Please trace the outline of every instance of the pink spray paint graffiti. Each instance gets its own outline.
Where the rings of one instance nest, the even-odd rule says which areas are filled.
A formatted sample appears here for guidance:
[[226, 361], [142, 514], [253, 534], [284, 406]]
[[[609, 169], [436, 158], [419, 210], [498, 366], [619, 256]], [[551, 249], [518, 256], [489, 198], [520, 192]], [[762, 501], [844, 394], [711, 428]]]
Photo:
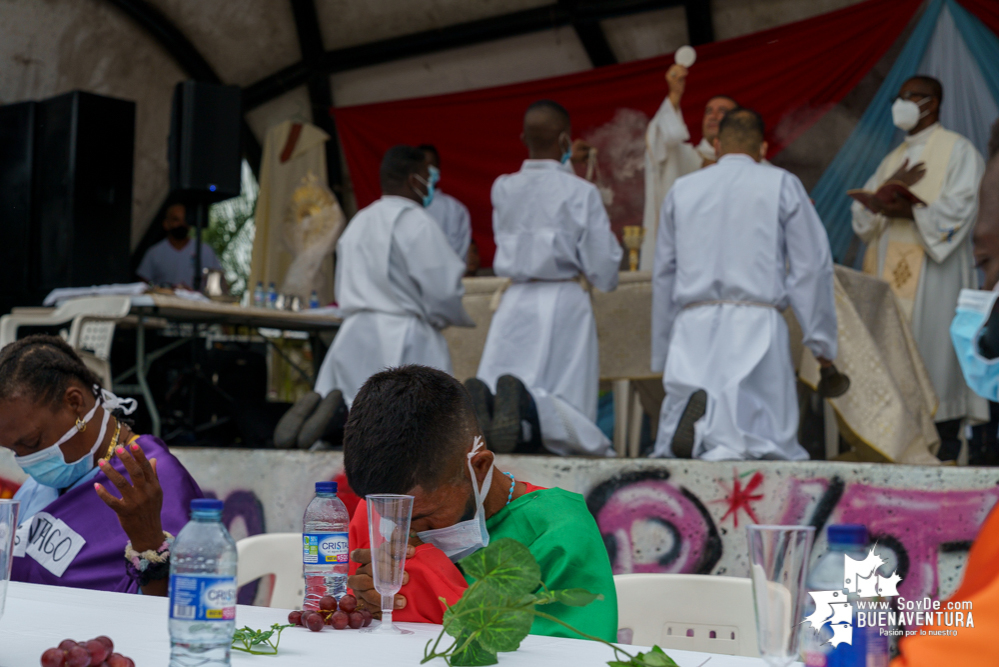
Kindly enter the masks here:
[[603, 483], [589, 494], [587, 502], [604, 537], [615, 573], [645, 572], [710, 573], [721, 556], [721, 541], [712, 519], [703, 504], [691, 493], [668, 482], [669, 473], [664, 470], [625, 474]]
[[940, 552], [967, 549], [976, 536], [986, 517], [999, 497], [999, 488], [970, 491], [927, 491], [907, 489], [892, 489], [857, 483], [846, 485], [836, 478], [829, 480], [792, 480], [788, 502], [783, 517], [785, 523], [799, 523], [812, 495], [805, 486], [822, 483], [826, 488], [812, 513], [809, 523], [820, 529], [828, 523], [860, 523], [867, 527], [872, 540], [893, 552], [898, 573], [903, 579], [898, 591], [906, 598], [939, 597], [938, 561]]
[[[242, 520], [241, 532], [245, 529], [246, 537], [266, 532], [265, 526], [263, 506], [256, 494], [249, 490], [234, 490], [227, 495], [224, 501], [222, 521], [228, 530], [232, 531], [237, 520]], [[260, 579], [246, 584], [238, 590], [238, 603], [243, 604], [252, 604], [256, 596]], [[205, 490], [204, 494], [206, 498], [217, 498], [215, 491]]]
[[[890, 486], [863, 478], [846, 481], [839, 476], [791, 475], [771, 477], [764, 467], [737, 467], [733, 477], [693, 477], [688, 469], [679, 468], [675, 477], [664, 467], [656, 466], [614, 477], [596, 486], [586, 499], [606, 543], [614, 572], [714, 573], [747, 576], [744, 522], [814, 525], [820, 532], [830, 523], [859, 523], [866, 526], [881, 555], [887, 559], [884, 575], [896, 570], [903, 579], [899, 592], [909, 599], [944, 596], [959, 582], [962, 554], [967, 551], [999, 497], [999, 486], [926, 489], [911, 481], [909, 487]], [[692, 482], [704, 500], [679, 483], [679, 479]], [[948, 553], [959, 557], [944, 559]]]

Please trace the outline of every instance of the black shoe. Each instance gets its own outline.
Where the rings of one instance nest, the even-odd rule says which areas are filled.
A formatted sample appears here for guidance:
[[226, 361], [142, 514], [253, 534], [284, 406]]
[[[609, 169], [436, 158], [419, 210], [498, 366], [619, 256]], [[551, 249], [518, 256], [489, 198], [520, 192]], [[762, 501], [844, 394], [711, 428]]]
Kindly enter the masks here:
[[494, 397], [488, 386], [482, 381], [477, 378], [470, 378], [465, 381], [464, 385], [470, 396], [475, 413], [482, 433], [487, 434], [491, 428], [494, 405]]
[[703, 389], [699, 389], [691, 395], [677, 425], [671, 444], [672, 453], [677, 458], [691, 459], [695, 441], [695, 423], [703, 417], [706, 411], [707, 394]]
[[286, 449], [296, 446], [298, 436], [305, 422], [314, 411], [322, 398], [317, 392], [310, 392], [296, 401], [284, 414], [279, 421], [274, 432], [274, 444], [276, 448]]
[[[524, 384], [514, 376], [504, 375], [498, 379], [492, 423], [488, 438], [490, 449], [497, 453], [535, 453], [541, 451], [541, 431], [536, 406], [532, 397]], [[525, 424], [529, 427], [529, 436], [525, 438]]]
[[[342, 432], [347, 416], [347, 408], [340, 390], [333, 390], [324, 398], [319, 403], [312, 415], [304, 423], [298, 435], [297, 444], [299, 449], [307, 449], [320, 439], [335, 444], [342, 442]], [[339, 442], [335, 442], [337, 438], [339, 432]]]

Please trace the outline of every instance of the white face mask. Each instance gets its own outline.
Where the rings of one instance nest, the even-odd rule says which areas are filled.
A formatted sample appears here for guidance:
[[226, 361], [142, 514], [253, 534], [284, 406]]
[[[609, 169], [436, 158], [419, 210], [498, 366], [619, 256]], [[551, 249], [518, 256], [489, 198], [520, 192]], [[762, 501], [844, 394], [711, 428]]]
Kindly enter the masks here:
[[891, 108], [893, 121], [895, 126], [904, 131], [908, 131], [915, 127], [922, 118], [926, 116], [929, 112], [921, 112], [920, 108], [923, 102], [927, 102], [932, 98], [926, 97], [919, 103], [899, 98], [896, 99]]
[[490, 466], [480, 491], [477, 483], [475, 471], [471, 464], [472, 457], [485, 445], [480, 435], [476, 436], [471, 452], [467, 454], [467, 463], [470, 473], [476, 505], [476, 510], [473, 518], [448, 527], [418, 532], [417, 537], [423, 542], [433, 545], [445, 553], [452, 562], [456, 562], [489, 544], [489, 536], [486, 526], [484, 512], [484, 501], [491, 486], [494, 465]]

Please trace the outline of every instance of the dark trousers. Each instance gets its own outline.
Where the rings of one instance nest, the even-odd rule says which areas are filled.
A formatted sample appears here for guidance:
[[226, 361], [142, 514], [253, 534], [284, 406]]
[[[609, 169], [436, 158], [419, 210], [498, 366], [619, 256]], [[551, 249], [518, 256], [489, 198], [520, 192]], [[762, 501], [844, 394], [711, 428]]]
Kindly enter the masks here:
[[960, 433], [962, 419], [956, 419], [936, 423], [936, 427], [941, 440], [940, 447], [938, 451], [937, 458], [942, 461], [946, 461], [957, 460], [961, 448]]

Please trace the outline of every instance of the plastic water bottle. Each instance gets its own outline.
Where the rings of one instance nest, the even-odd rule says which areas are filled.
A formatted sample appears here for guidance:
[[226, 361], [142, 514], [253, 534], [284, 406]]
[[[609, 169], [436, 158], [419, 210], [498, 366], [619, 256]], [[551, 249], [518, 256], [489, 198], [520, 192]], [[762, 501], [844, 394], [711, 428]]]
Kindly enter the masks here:
[[255, 288], [253, 292], [253, 305], [256, 307], [265, 307], [265, 294], [262, 281], [258, 281]]
[[273, 309], [277, 307], [277, 294], [276, 287], [274, 282], [270, 282], [268, 287], [267, 294], [267, 300], [266, 307]]
[[237, 556], [235, 543], [221, 521], [223, 501], [209, 499], [196, 499], [191, 501], [191, 519], [176, 537], [171, 553], [169, 592], [170, 597], [169, 630], [171, 641], [170, 667], [221, 667], [230, 665], [230, 649], [235, 629]]
[[[881, 635], [880, 628], [870, 626], [858, 627], [856, 602], [859, 598], [858, 594], [849, 593], [844, 596], [846, 601], [853, 604], [852, 644], [840, 643], [835, 649], [828, 641], [832, 636], [832, 630], [826, 624], [818, 634], [806, 623], [802, 628], [802, 643], [806, 667], [887, 667], [890, 658], [888, 637]], [[844, 590], [844, 559], [846, 555], [858, 561], [865, 560], [869, 550], [867, 528], [859, 524], [828, 525], [827, 534], [829, 551], [823, 555], [809, 574], [806, 584], [809, 591], [823, 591]], [[807, 599], [806, 616], [815, 611], [815, 604], [810, 595]]]
[[310, 295], [309, 302], [309, 309], [315, 309], [320, 307], [318, 296], [316, 290], [312, 290]]
[[329, 595], [338, 599], [345, 594], [349, 566], [348, 557], [348, 535], [349, 515], [344, 504], [337, 496], [337, 482], [317, 482], [315, 486], [316, 495], [306, 509], [303, 521], [303, 565], [305, 580], [305, 598], [302, 609], [318, 609], [320, 598]]

